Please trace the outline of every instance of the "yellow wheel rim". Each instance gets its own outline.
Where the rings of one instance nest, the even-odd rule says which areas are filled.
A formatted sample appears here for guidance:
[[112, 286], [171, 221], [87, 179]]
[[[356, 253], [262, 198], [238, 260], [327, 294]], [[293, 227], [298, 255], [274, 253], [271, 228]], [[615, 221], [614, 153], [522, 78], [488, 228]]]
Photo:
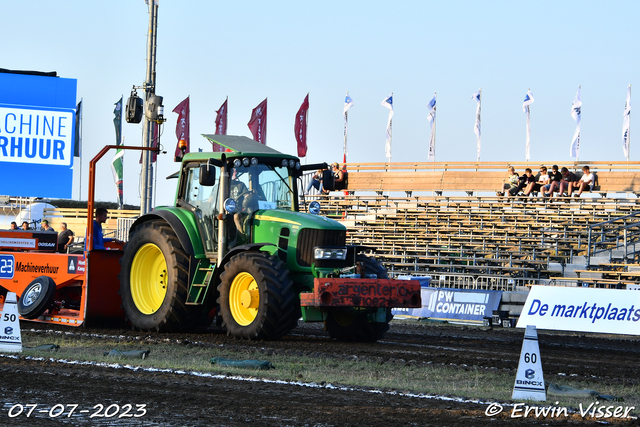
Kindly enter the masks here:
[[246, 326], [252, 323], [257, 317], [260, 299], [258, 286], [255, 280], [251, 274], [244, 272], [234, 277], [229, 292], [229, 304], [231, 313], [235, 321], [242, 326]]
[[167, 292], [167, 264], [164, 256], [161, 250], [154, 244], [148, 243], [141, 247], [136, 254], [131, 265], [130, 278], [130, 288], [133, 301], [140, 312], [147, 315], [155, 313], [161, 307]]

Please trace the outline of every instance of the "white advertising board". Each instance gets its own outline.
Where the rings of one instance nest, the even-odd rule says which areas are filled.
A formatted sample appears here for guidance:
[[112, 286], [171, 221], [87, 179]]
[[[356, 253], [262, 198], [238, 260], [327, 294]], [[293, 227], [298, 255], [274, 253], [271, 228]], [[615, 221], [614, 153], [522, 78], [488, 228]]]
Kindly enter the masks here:
[[528, 296], [516, 327], [523, 328], [529, 325], [534, 325], [539, 329], [561, 330], [570, 331], [640, 335], [640, 292], [627, 290], [541, 286], [533, 286]]

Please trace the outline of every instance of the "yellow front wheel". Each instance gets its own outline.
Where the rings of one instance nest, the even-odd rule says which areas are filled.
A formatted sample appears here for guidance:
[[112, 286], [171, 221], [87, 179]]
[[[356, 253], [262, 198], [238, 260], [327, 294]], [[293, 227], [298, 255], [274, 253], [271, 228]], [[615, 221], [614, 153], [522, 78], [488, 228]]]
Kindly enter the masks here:
[[134, 303], [141, 313], [148, 315], [152, 314], [159, 310], [166, 296], [167, 290], [167, 262], [162, 252], [159, 247], [152, 243], [147, 243], [142, 246], [135, 255], [131, 265], [130, 280], [131, 295]]
[[231, 314], [238, 324], [242, 326], [246, 326], [252, 323], [257, 316], [260, 300], [258, 285], [251, 274], [244, 272], [234, 277], [229, 292], [229, 303]]

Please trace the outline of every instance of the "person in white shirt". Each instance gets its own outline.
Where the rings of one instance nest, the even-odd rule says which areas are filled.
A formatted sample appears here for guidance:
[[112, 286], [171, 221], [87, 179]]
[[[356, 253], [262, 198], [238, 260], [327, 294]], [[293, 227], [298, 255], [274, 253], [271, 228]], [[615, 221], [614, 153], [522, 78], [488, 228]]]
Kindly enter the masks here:
[[580, 180], [570, 183], [568, 191], [570, 197], [573, 189], [578, 189], [578, 193], [574, 194], [575, 197], [580, 197], [583, 191], [588, 188], [588, 191], [592, 191], [594, 184], [594, 175], [590, 171], [589, 165], [582, 168], [583, 174]]
[[550, 183], [550, 176], [548, 175], [546, 166], [541, 166], [540, 169], [540, 173], [538, 174], [537, 179], [533, 186], [533, 191], [536, 192], [541, 192], [544, 187]]

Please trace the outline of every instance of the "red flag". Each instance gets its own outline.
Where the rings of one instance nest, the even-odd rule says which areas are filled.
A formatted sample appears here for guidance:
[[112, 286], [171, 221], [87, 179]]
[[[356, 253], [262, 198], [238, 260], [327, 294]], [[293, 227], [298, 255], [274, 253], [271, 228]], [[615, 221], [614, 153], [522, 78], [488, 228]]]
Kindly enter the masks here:
[[266, 145], [267, 111], [267, 99], [265, 98], [257, 107], [253, 109], [252, 113], [248, 126], [253, 136], [254, 140], [263, 144]]
[[183, 156], [182, 151], [179, 146], [179, 140], [185, 140], [186, 144], [186, 148], [185, 153], [189, 153], [190, 142], [189, 137], [189, 97], [188, 97], [175, 107], [173, 111], [179, 115], [178, 118], [176, 128], [176, 135], [178, 142], [175, 152], [175, 158], [180, 158]]
[[[216, 128], [215, 135], [227, 135], [227, 105], [228, 97], [221, 106], [220, 109], [216, 111], [217, 114], [215, 122]], [[218, 144], [213, 143], [213, 152], [224, 152], [224, 148]]]
[[307, 113], [309, 106], [309, 95], [307, 94], [295, 117], [294, 130], [295, 136], [297, 143], [298, 157], [305, 157], [307, 152], [307, 144], [306, 140], [307, 134]]

